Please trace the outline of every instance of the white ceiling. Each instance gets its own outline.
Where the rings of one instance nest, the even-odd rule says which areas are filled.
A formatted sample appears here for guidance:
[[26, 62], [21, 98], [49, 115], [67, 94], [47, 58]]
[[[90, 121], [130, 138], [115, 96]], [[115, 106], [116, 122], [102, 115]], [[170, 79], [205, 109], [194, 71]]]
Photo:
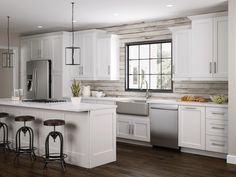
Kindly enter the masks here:
[[[128, 23], [153, 20], [157, 19], [158, 20], [179, 17], [196, 14], [210, 12], [219, 11], [227, 9], [227, 0], [75, 0], [75, 18], [76, 22], [75, 25], [77, 29], [97, 28], [102, 27]], [[5, 31], [7, 20], [6, 16], [11, 16], [11, 31], [17, 33], [23, 34], [45, 32], [61, 30], [69, 30], [71, 23], [71, 0], [0, 0], [0, 31]], [[169, 4], [175, 5], [169, 9], [165, 6]], [[37, 28], [38, 25], [43, 25], [42, 29]]]

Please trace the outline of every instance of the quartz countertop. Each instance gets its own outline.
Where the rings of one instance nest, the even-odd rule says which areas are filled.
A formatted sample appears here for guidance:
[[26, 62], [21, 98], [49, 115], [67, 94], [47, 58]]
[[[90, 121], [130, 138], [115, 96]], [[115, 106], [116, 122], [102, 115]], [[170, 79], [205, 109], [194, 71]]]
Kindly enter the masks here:
[[10, 99], [0, 99], [0, 105], [5, 106], [23, 107], [28, 108], [44, 109], [51, 110], [61, 111], [76, 112], [81, 112], [97, 110], [110, 109], [114, 109], [118, 106], [114, 105], [109, 105], [95, 104], [81, 103], [77, 105], [74, 105], [70, 102], [52, 103], [37, 103], [27, 102], [17, 101], [13, 101]]

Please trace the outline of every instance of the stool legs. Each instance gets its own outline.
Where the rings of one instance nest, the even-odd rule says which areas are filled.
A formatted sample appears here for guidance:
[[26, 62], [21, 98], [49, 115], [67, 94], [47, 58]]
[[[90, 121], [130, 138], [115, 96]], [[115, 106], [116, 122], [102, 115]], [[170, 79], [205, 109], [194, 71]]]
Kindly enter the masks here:
[[[51, 161], [60, 161], [61, 165], [61, 166], [65, 172], [65, 166], [66, 164], [64, 160], [65, 156], [65, 154], [63, 152], [63, 136], [60, 132], [56, 131], [55, 130], [55, 125], [54, 127], [54, 131], [50, 132], [46, 138], [45, 145], [45, 162], [44, 169], [46, 168], [48, 163]], [[50, 137], [52, 137], [55, 143], [55, 141], [58, 136], [60, 143], [60, 152], [58, 153], [50, 153], [49, 148]]]
[[[19, 129], [16, 134], [16, 157], [17, 157], [21, 154], [29, 154], [31, 155], [31, 159], [34, 160], [36, 159], [36, 156], [34, 152], [35, 148], [34, 150], [34, 134], [32, 128], [28, 127], [24, 125], [24, 126]], [[28, 133], [29, 137], [29, 142], [28, 146], [22, 146], [21, 143], [21, 136], [23, 132], [24, 136]]]
[[0, 123], [0, 131], [1, 129], [3, 134], [2, 141], [0, 141], [0, 148], [4, 149], [6, 152], [6, 150], [10, 150], [9, 146], [8, 135], [8, 127], [5, 123], [1, 122]]

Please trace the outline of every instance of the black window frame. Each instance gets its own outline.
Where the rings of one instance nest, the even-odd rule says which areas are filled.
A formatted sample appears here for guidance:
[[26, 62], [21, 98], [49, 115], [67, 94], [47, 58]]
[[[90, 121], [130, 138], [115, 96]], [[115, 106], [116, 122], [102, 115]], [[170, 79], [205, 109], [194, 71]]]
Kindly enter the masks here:
[[[171, 43], [171, 78], [171, 89], [150, 89], [150, 83], [148, 88], [150, 92], [165, 93], [173, 93], [173, 46], [172, 39], [165, 39], [167, 40], [163, 40], [147, 41], [133, 42], [129, 43], [125, 43], [125, 91], [136, 92], [145, 92], [146, 90], [147, 89], [142, 89], [136, 88], [138, 89], [129, 88], [129, 57], [128, 59], [129, 53], [129, 46], [136, 45], [145, 45], [150, 44], [148, 45], [154, 44]], [[152, 75], [149, 70], [149, 76]], [[150, 61], [150, 57], [148, 60]], [[138, 60], [140, 60], [139, 58]], [[161, 58], [162, 60], [162, 57]], [[140, 76], [140, 73], [139, 74]]]

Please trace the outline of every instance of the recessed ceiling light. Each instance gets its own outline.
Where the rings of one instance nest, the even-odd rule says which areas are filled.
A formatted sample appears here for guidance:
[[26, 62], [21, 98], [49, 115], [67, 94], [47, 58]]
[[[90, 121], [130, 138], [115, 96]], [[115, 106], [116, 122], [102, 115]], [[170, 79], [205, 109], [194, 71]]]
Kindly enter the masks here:
[[173, 4], [169, 4], [165, 6], [169, 8], [174, 7], [174, 5]]
[[78, 21], [74, 20], [73, 19], [73, 23], [76, 23]]
[[118, 17], [120, 15], [117, 13], [113, 13], [113, 16]]
[[36, 27], [40, 29], [44, 27], [40, 25]]

